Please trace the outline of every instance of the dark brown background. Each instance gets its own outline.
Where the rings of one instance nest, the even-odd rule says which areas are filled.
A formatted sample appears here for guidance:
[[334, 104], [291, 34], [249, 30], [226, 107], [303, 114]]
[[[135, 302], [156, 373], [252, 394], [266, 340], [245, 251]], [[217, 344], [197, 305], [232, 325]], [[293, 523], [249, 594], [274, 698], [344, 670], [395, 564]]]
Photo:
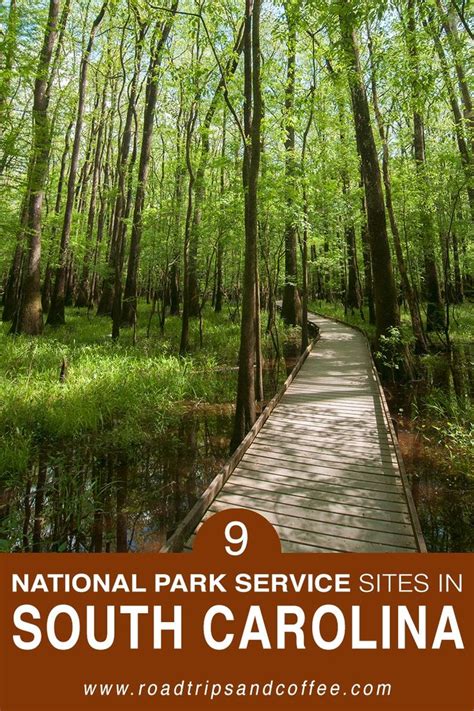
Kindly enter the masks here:
[[[199, 532], [193, 554], [38, 555], [6, 554], [0, 557], [0, 645], [0, 711], [27, 709], [140, 709], [151, 708], [228, 709], [232, 708], [361, 709], [439, 709], [466, 711], [474, 709], [474, 657], [473, 650], [474, 554], [281, 554], [279, 540], [273, 528], [257, 514], [240, 510], [224, 512], [211, 518]], [[129, 651], [126, 619], [116, 627], [116, 643], [109, 651], [92, 651], [83, 640], [71, 651], [56, 651], [45, 641], [36, 651], [21, 651], [13, 645], [13, 609], [24, 603], [34, 604], [45, 615], [53, 606], [63, 603], [74, 605], [82, 619], [85, 605], [95, 604], [99, 610], [107, 604], [160, 604], [172, 611], [172, 605], [183, 605], [183, 650], [152, 650], [152, 625], [142, 624], [140, 650]], [[363, 594], [355, 588], [351, 594], [280, 593], [276, 594], [170, 594], [153, 592], [155, 572], [182, 573], [191, 572], [226, 572], [230, 581], [235, 572], [350, 572], [355, 582], [362, 572], [428, 573], [435, 582], [439, 573], [464, 574], [464, 593], [381, 593]], [[306, 679], [350, 688], [354, 683], [392, 683], [391, 697], [275, 697], [220, 698], [212, 702], [204, 698], [132, 697], [83, 697], [83, 683], [177, 683], [183, 679], [206, 682], [297, 682]], [[258, 603], [262, 608], [271, 640], [276, 642], [274, 609], [279, 604], [294, 604], [305, 608], [307, 620], [307, 649], [265, 650], [256, 642], [247, 650], [232, 649], [219, 652], [209, 649], [203, 638], [202, 623], [206, 609], [215, 604], [227, 604], [242, 623], [229, 624], [224, 632], [242, 630], [248, 606]], [[418, 650], [408, 636], [407, 650], [350, 650], [350, 606], [361, 604], [363, 637], [380, 638], [381, 606], [403, 604], [414, 610], [419, 604], [428, 606], [428, 641], [433, 638], [442, 605], [454, 604], [466, 649], [457, 651], [452, 643], [444, 643], [440, 650]], [[135, 573], [150, 590], [145, 594], [11, 593], [11, 574], [15, 572]], [[345, 643], [335, 651], [322, 651], [312, 643], [311, 620], [315, 607], [328, 603], [339, 605], [349, 621]], [[242, 519], [249, 529], [249, 545], [243, 556], [232, 558], [225, 553], [224, 527], [229, 520]], [[164, 633], [164, 640], [170, 639], [170, 633]], [[396, 643], [395, 626], [391, 635]]]

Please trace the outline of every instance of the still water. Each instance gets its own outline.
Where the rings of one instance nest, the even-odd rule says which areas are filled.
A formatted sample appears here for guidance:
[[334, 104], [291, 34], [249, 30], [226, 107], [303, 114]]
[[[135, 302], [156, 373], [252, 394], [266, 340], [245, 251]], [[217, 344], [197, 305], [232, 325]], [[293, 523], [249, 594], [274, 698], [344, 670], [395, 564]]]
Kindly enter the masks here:
[[[233, 405], [204, 405], [190, 407], [171, 418], [164, 433], [150, 444], [125, 450], [106, 447], [96, 440], [41, 446], [25, 475], [0, 496], [0, 547], [4, 551], [65, 552], [113, 552], [158, 551], [218, 472], [228, 457], [233, 415]], [[430, 551], [474, 551], [474, 472], [468, 450], [452, 437], [450, 449], [436, 440], [434, 427], [444, 412], [457, 417], [473, 396], [472, 351], [464, 350], [449, 359], [445, 356], [430, 357], [424, 364], [425, 371], [418, 382], [397, 388], [389, 386], [386, 390], [392, 414], [398, 422], [399, 440], [426, 542]], [[287, 353], [286, 367], [269, 367], [265, 373], [265, 396], [269, 400], [294, 365], [295, 353]]]

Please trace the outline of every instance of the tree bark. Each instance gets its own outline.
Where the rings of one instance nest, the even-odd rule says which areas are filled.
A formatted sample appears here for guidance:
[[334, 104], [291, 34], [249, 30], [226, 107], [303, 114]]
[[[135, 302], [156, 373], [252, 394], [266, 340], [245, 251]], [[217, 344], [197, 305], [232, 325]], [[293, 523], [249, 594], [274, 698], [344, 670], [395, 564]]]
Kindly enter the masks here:
[[[66, 164], [70, 146], [70, 135], [73, 125], [70, 121], [66, 133], [64, 149], [61, 158], [60, 171], [56, 193], [54, 213], [56, 218], [59, 218], [62, 204], [62, 197], [66, 168]], [[52, 230], [50, 241], [49, 251], [42, 289], [42, 304], [43, 312], [48, 313], [51, 299], [52, 277], [51, 258], [52, 252], [55, 247], [56, 229], [56, 224]]]
[[[110, 238], [108, 265], [108, 272], [103, 281], [102, 291], [96, 315], [102, 316], [111, 315], [114, 301], [114, 284], [116, 280], [116, 270], [120, 252], [119, 237], [120, 233], [124, 227], [123, 220], [126, 207], [126, 199], [127, 189], [126, 185], [129, 168], [129, 157], [133, 132], [132, 127], [136, 108], [139, 76], [144, 42], [147, 26], [142, 23], [136, 38], [133, 75], [130, 83], [126, 116], [123, 131], [120, 138], [119, 153], [117, 164], [117, 194], [112, 215], [112, 228]], [[123, 52], [123, 45], [120, 50]]]
[[57, 35], [57, 28], [59, 9], [59, 0], [50, 0], [47, 24], [37, 69], [34, 92], [33, 107], [33, 145], [30, 157], [28, 207], [26, 229], [28, 244], [26, 251], [18, 317], [12, 327], [12, 332], [39, 335], [43, 329], [43, 320], [41, 300], [40, 268], [41, 248], [41, 224], [44, 194], [49, 165], [51, 140], [48, 111], [50, 97], [48, 79], [48, 72]]
[[444, 30], [453, 56], [455, 69], [458, 80], [459, 87], [464, 110], [464, 116], [470, 137], [471, 153], [474, 154], [474, 115], [473, 104], [465, 69], [459, 53], [459, 39], [456, 27], [443, 6], [442, 0], [436, 0], [436, 4], [438, 9], [442, 25]]
[[428, 343], [424, 332], [418, 300], [410, 280], [402, 249], [401, 240], [392, 200], [392, 194], [389, 165], [389, 153], [386, 129], [383, 120], [378, 100], [378, 91], [373, 58], [373, 48], [371, 35], [368, 31], [373, 105], [379, 133], [382, 144], [382, 169], [385, 192], [385, 201], [395, 248], [396, 256], [402, 284], [403, 294], [407, 301], [410, 313], [412, 328], [415, 339], [415, 350], [419, 353], [426, 353], [428, 349]]
[[189, 252], [192, 226], [193, 204], [193, 196], [195, 176], [191, 160], [191, 144], [197, 116], [195, 106], [193, 106], [190, 111], [186, 126], [186, 145], [185, 150], [187, 171], [189, 176], [188, 189], [188, 197], [183, 252], [183, 303], [180, 348], [180, 355], [184, 356], [189, 348], [189, 331], [190, 303], [189, 256]]
[[127, 273], [122, 310], [122, 325], [132, 326], [135, 322], [137, 313], [137, 286], [142, 230], [142, 216], [144, 208], [153, 133], [158, 91], [158, 72], [161, 64], [162, 56], [178, 6], [178, 0], [174, 0], [168, 17], [162, 23], [158, 25], [154, 34], [153, 43], [147, 77], [142, 139], [136, 192]]
[[[3, 68], [2, 77], [0, 83], [0, 144], [3, 143], [4, 132], [10, 121], [10, 110], [8, 104], [10, 100], [12, 69], [14, 64], [15, 52], [17, 45], [18, 13], [17, 0], [10, 0], [10, 4], [6, 30], [2, 40]], [[1, 145], [4, 153], [2, 163], [5, 158], [7, 153], [5, 145]]]
[[19, 229], [17, 235], [15, 250], [8, 274], [5, 287], [2, 318], [3, 322], [11, 321], [18, 316], [18, 308], [21, 288], [22, 276], [22, 267], [24, 256], [24, 245], [28, 212], [29, 186], [29, 180], [27, 180], [27, 185], [25, 194], [23, 198], [20, 219]]
[[[223, 268], [224, 246], [222, 218], [220, 216], [216, 256], [216, 272], [215, 295], [214, 308], [216, 314], [222, 311], [224, 292], [223, 285]], [[226, 149], [226, 113], [224, 109], [223, 117], [222, 136], [221, 157], [222, 163], [220, 173], [220, 196], [222, 202], [225, 192], [225, 178], [224, 161]]]
[[287, 79], [285, 96], [286, 132], [285, 148], [286, 192], [285, 263], [285, 278], [281, 314], [285, 323], [294, 326], [302, 323], [301, 303], [297, 283], [297, 235], [295, 194], [297, 190], [295, 144], [295, 78], [296, 56], [297, 26], [296, 9], [294, 5], [290, 7], [290, 3], [286, 3], [285, 9], [288, 31], [287, 56]]
[[375, 307], [373, 295], [373, 275], [371, 255], [370, 244], [367, 221], [367, 214], [365, 197], [363, 195], [361, 202], [361, 214], [362, 218], [361, 227], [361, 236], [364, 270], [364, 298], [367, 304], [369, 317], [369, 324], [375, 325]]
[[202, 142], [199, 163], [196, 171], [193, 204], [193, 218], [190, 237], [188, 270], [189, 276], [189, 316], [194, 317], [199, 316], [199, 303], [198, 264], [197, 264], [202, 208], [205, 197], [205, 178], [211, 149], [210, 142], [210, 128], [216, 111], [219, 105], [219, 100], [226, 85], [226, 81], [235, 74], [243, 47], [243, 26], [241, 26], [234, 44], [231, 57], [228, 61], [214, 94], [204, 119], [201, 131], [202, 135]]
[[381, 176], [376, 146], [372, 129], [368, 102], [360, 62], [358, 42], [351, 15], [348, 12], [340, 16], [340, 20], [343, 42], [349, 66], [349, 80], [353, 110], [354, 123], [359, 154], [361, 159], [361, 168], [365, 191], [370, 248], [372, 261], [377, 341], [383, 335], [387, 335], [391, 328], [399, 326], [399, 316], [396, 285], [394, 280], [388, 236]]
[[244, 150], [243, 173], [243, 182], [245, 206], [245, 256], [239, 362], [236, 408], [233, 433], [231, 441], [231, 449], [235, 450], [254, 423], [256, 418], [254, 365], [255, 357], [255, 331], [257, 244], [258, 222], [258, 186], [261, 146], [262, 101], [260, 81], [260, 22], [261, 0], [246, 0], [246, 13], [244, 45], [244, 128], [246, 139]]
[[65, 324], [65, 306], [66, 272], [76, 184], [79, 156], [84, 114], [89, 62], [96, 32], [106, 12], [108, 0], [105, 1], [93, 23], [86, 48], [81, 61], [79, 84], [79, 95], [75, 129], [68, 182], [64, 220], [62, 228], [59, 257], [59, 265], [56, 271], [55, 280], [47, 323], [54, 326]]
[[78, 294], [75, 305], [79, 308], [88, 306], [90, 299], [90, 270], [91, 252], [95, 222], [96, 214], [97, 195], [102, 153], [102, 140], [104, 128], [106, 93], [106, 89], [104, 85], [98, 128], [97, 126], [97, 132], [92, 174], [92, 178], [85, 241], [85, 248]]
[[432, 34], [436, 50], [439, 58], [443, 76], [449, 98], [454, 120], [456, 140], [462, 164], [465, 172], [467, 183], [467, 192], [470, 208], [472, 221], [474, 221], [474, 189], [473, 184], [474, 174], [472, 162], [464, 132], [464, 124], [461, 111], [452, 81], [446, 56], [441, 41], [433, 30]]
[[[430, 332], [444, 329], [445, 321], [445, 314], [436, 261], [435, 246], [435, 228], [432, 214], [424, 199], [420, 204], [420, 212], [422, 232], [421, 238], [424, 252], [424, 293], [427, 303], [426, 331]], [[423, 117], [418, 107], [417, 96], [417, 83], [419, 58], [416, 37], [416, 0], [408, 0], [407, 10], [408, 14], [407, 41], [413, 76], [412, 84], [413, 106], [414, 156], [421, 187], [429, 188], [426, 167], [424, 124]]]

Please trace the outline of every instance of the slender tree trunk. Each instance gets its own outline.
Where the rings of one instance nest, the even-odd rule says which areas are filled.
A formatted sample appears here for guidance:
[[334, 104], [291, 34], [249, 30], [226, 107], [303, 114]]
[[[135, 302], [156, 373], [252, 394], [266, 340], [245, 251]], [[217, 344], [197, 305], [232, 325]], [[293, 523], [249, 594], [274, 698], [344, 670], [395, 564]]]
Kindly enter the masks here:
[[127, 273], [122, 310], [122, 324], [131, 326], [136, 322], [137, 310], [137, 286], [142, 230], [142, 217], [145, 201], [147, 183], [158, 91], [158, 74], [161, 64], [162, 56], [178, 6], [178, 0], [173, 0], [170, 15], [156, 29], [153, 40], [153, 44], [147, 78], [142, 139], [136, 192]]
[[340, 16], [343, 42], [349, 65], [349, 79], [352, 101], [355, 130], [365, 191], [371, 256], [372, 261], [377, 340], [387, 334], [391, 328], [399, 325], [399, 316], [396, 285], [394, 280], [388, 236], [381, 176], [376, 146], [372, 129], [368, 102], [360, 62], [358, 42], [350, 13], [348, 12]]
[[[130, 84], [126, 116], [123, 131], [120, 139], [119, 152], [117, 163], [117, 193], [113, 211], [108, 263], [108, 273], [104, 279], [101, 296], [96, 314], [100, 316], [112, 315], [114, 300], [114, 284], [116, 280], [116, 272], [120, 258], [120, 234], [124, 227], [123, 222], [127, 196], [127, 176], [129, 172], [129, 160], [133, 131], [133, 121], [136, 109], [139, 76], [143, 51], [143, 47], [147, 26], [142, 23], [138, 32], [135, 46], [134, 71]], [[124, 50], [122, 41], [121, 52]]]
[[[180, 105], [177, 119], [176, 132], [176, 166], [175, 179], [174, 202], [174, 224], [175, 234], [174, 245], [179, 244], [181, 239], [182, 221], [182, 205], [183, 185], [185, 173], [182, 157], [182, 128], [181, 123], [183, 111], [182, 104], [182, 93], [180, 96]], [[170, 268], [170, 315], [179, 316], [180, 312], [180, 291], [179, 284], [180, 262], [180, 251], [176, 246]]]
[[471, 148], [471, 153], [474, 154], [474, 115], [473, 104], [469, 86], [468, 78], [460, 56], [459, 45], [459, 38], [456, 26], [448, 14], [443, 6], [442, 0], [435, 0], [446, 36], [453, 56], [455, 69], [458, 81], [464, 112], [464, 116], [469, 133]]
[[255, 280], [256, 300], [255, 323], [255, 397], [258, 403], [264, 401], [264, 392], [263, 369], [264, 364], [263, 360], [261, 336], [261, 311], [260, 288], [260, 284], [258, 262], [258, 258], [256, 258], [256, 273]]
[[308, 311], [309, 290], [308, 277], [308, 238], [309, 216], [308, 183], [306, 175], [306, 159], [308, 139], [314, 119], [315, 109], [315, 97], [317, 76], [316, 63], [316, 51], [315, 36], [312, 34], [312, 82], [310, 90], [310, 108], [306, 125], [303, 137], [301, 157], [301, 170], [303, 185], [302, 189], [303, 205], [303, 218], [304, 222], [303, 231], [303, 236], [301, 249], [302, 265], [302, 334], [301, 351], [303, 354], [309, 344]]
[[236, 448], [253, 425], [256, 417], [254, 364], [255, 358], [255, 331], [256, 289], [255, 285], [257, 258], [258, 210], [258, 186], [261, 146], [262, 101], [260, 79], [260, 22], [261, 0], [246, 0], [246, 15], [244, 45], [244, 128], [247, 139], [244, 149], [243, 174], [243, 182], [245, 205], [245, 257], [238, 381], [235, 419], [231, 445], [232, 451]]
[[373, 47], [369, 30], [369, 46], [373, 105], [379, 133], [382, 144], [382, 169], [385, 192], [385, 201], [395, 248], [396, 256], [402, 284], [403, 294], [407, 301], [410, 313], [412, 328], [415, 339], [415, 348], [418, 353], [427, 353], [428, 345], [424, 331], [418, 300], [410, 280], [402, 248], [400, 235], [393, 205], [389, 165], [389, 153], [386, 129], [383, 120], [378, 101], [378, 91], [373, 58]]
[[[445, 313], [436, 261], [435, 244], [435, 227], [432, 214], [424, 199], [420, 204], [420, 211], [424, 260], [424, 291], [427, 302], [427, 308], [426, 331], [430, 332], [444, 329], [445, 321]], [[408, 0], [408, 16], [407, 43], [412, 69], [413, 78], [412, 83], [413, 108], [414, 144], [414, 153], [417, 170], [421, 186], [428, 188], [428, 179], [426, 171], [425, 141], [423, 117], [418, 107], [418, 66], [419, 62], [416, 35], [416, 0]]]
[[28, 213], [29, 187], [29, 180], [27, 180], [27, 185], [25, 194], [23, 198], [20, 219], [19, 229], [17, 235], [15, 250], [6, 281], [3, 304], [3, 311], [2, 318], [3, 322], [11, 321], [18, 316], [18, 310], [22, 278], [22, 266], [24, 258], [24, 245]]
[[431, 32], [438, 55], [446, 88], [448, 92], [449, 98], [454, 120], [455, 131], [457, 144], [467, 181], [467, 191], [471, 214], [471, 218], [474, 222], [474, 189], [473, 185], [474, 175], [473, 166], [464, 132], [464, 125], [463, 118], [454, 87], [452, 81], [446, 56], [441, 42], [435, 31]]
[[[3, 70], [0, 85], [0, 143], [3, 143], [4, 132], [8, 127], [10, 120], [10, 112], [9, 105], [11, 90], [11, 82], [12, 72], [17, 44], [18, 18], [18, 9], [16, 0], [10, 0], [7, 24], [6, 30], [2, 40], [3, 66]], [[6, 157], [6, 149], [2, 146], [4, 153], [3, 159]]]
[[107, 91], [104, 84], [96, 141], [93, 165], [92, 180], [89, 204], [86, 233], [86, 241], [80, 280], [79, 289], [75, 305], [80, 308], [89, 306], [90, 297], [90, 265], [92, 254], [92, 245], [96, 215], [97, 195], [101, 165], [102, 149], [102, 140], [104, 129], [105, 112]]
[[59, 265], [56, 271], [55, 280], [47, 323], [54, 326], [65, 324], [65, 306], [66, 272], [75, 192], [84, 114], [89, 62], [96, 32], [106, 12], [108, 0], [105, 1], [93, 23], [89, 37], [88, 43], [81, 61], [79, 84], [79, 95], [75, 129], [67, 191], [65, 211], [61, 237], [59, 257]]
[[[216, 260], [216, 272], [215, 295], [214, 308], [216, 314], [222, 311], [224, 292], [223, 287], [223, 268], [224, 246], [222, 216], [219, 222], [219, 231], [217, 243]], [[221, 157], [222, 163], [220, 173], [220, 192], [221, 204], [225, 194], [225, 176], [224, 161], [226, 149], [226, 112], [224, 109], [223, 116], [222, 136]]]
[[18, 317], [12, 328], [12, 332], [34, 335], [40, 334], [43, 329], [43, 320], [41, 300], [40, 266], [41, 250], [41, 224], [44, 194], [48, 170], [51, 141], [50, 129], [48, 117], [49, 96], [48, 72], [56, 39], [59, 8], [59, 0], [50, 0], [48, 18], [36, 76], [33, 104], [33, 146], [30, 158], [28, 208], [26, 228], [26, 235], [28, 243], [25, 259]]
[[287, 60], [287, 78], [285, 98], [286, 128], [285, 150], [286, 154], [286, 216], [285, 239], [285, 279], [281, 315], [286, 324], [293, 325], [301, 324], [301, 303], [297, 283], [297, 236], [295, 194], [297, 187], [296, 182], [295, 109], [295, 78], [296, 56], [297, 26], [296, 8], [294, 4], [287, 3], [285, 8], [288, 31]]
[[243, 26], [241, 26], [234, 44], [232, 55], [224, 69], [224, 76], [220, 79], [204, 119], [201, 131], [202, 135], [202, 142], [199, 162], [195, 177], [195, 184], [193, 202], [193, 217], [189, 247], [189, 262], [188, 266], [189, 282], [189, 316], [194, 317], [199, 316], [199, 305], [198, 262], [197, 264], [202, 208], [205, 197], [205, 178], [211, 149], [210, 142], [210, 133], [211, 125], [227, 80], [235, 74], [243, 47]]
[[195, 106], [193, 106], [190, 113], [186, 126], [186, 146], [185, 150], [186, 158], [186, 164], [189, 177], [188, 188], [188, 196], [183, 253], [183, 299], [182, 322], [180, 346], [180, 355], [184, 356], [189, 348], [189, 331], [190, 303], [189, 258], [189, 253], [192, 227], [193, 213], [193, 200], [195, 176], [191, 160], [191, 148], [192, 138], [196, 121], [197, 115]]
[[[350, 309], [352, 314], [361, 308], [361, 296], [358, 276], [356, 235], [353, 218], [351, 211], [349, 198], [350, 192], [350, 182], [349, 173], [344, 165], [341, 172], [342, 186], [342, 190], [346, 208], [345, 222], [344, 226], [345, 256], [345, 267], [343, 279], [343, 294], [345, 309]], [[343, 116], [342, 107], [340, 107], [340, 125], [341, 145], [345, 144], [345, 137], [343, 129]]]
[[[113, 302], [112, 309], [112, 337], [114, 341], [119, 338], [122, 319], [122, 275], [125, 255], [126, 243], [126, 221], [128, 220], [132, 206], [133, 184], [133, 172], [136, 161], [138, 149], [137, 143], [138, 137], [135, 132], [133, 149], [128, 168], [128, 185], [125, 197], [124, 206], [121, 223], [118, 226], [118, 230], [115, 248], [116, 252], [114, 266]], [[136, 312], [133, 324], [135, 330], [133, 339], [135, 343], [136, 331]]]
[[[57, 220], [61, 211], [64, 182], [66, 170], [66, 164], [70, 146], [70, 136], [73, 124], [71, 121], [67, 128], [64, 148], [61, 159], [60, 171], [57, 188], [54, 213]], [[47, 313], [50, 307], [52, 283], [52, 274], [51, 261], [53, 249], [55, 248], [56, 228], [56, 224], [52, 230], [48, 258], [43, 281], [42, 294], [42, 304], [43, 312]]]
[[463, 278], [460, 264], [459, 245], [458, 236], [455, 230], [452, 235], [453, 252], [454, 274], [454, 299], [455, 303], [463, 303], [464, 299], [464, 289]]

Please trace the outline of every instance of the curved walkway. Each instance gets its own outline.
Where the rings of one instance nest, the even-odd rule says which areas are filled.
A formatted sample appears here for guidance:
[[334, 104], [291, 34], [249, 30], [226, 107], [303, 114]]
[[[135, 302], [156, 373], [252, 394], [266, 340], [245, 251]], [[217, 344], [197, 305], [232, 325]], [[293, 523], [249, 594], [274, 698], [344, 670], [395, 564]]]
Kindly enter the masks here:
[[318, 325], [321, 336], [288, 389], [211, 505], [203, 519], [226, 508], [245, 508], [259, 512], [276, 527], [285, 551], [312, 552], [413, 552], [425, 550], [420, 528], [405, 476], [384, 396], [378, 380], [365, 336], [346, 325], [311, 314], [309, 319]]

